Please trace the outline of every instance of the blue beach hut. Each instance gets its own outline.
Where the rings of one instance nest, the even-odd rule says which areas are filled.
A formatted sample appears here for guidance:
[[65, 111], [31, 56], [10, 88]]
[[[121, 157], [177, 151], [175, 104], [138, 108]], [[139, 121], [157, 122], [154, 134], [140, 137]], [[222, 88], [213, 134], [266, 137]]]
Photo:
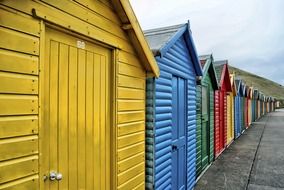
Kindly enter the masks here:
[[189, 23], [184, 24], [144, 31], [146, 37], [160, 69], [160, 78], [151, 78], [147, 79], [146, 128], [146, 189], [192, 189], [195, 183], [196, 175], [196, 76], [202, 76], [202, 70], [192, 37]]
[[244, 93], [243, 91], [243, 87], [242, 80], [238, 79], [235, 80], [236, 85], [236, 89], [235, 104], [235, 131], [234, 135], [236, 140], [242, 133], [243, 115], [244, 108], [243, 103], [242, 97]]

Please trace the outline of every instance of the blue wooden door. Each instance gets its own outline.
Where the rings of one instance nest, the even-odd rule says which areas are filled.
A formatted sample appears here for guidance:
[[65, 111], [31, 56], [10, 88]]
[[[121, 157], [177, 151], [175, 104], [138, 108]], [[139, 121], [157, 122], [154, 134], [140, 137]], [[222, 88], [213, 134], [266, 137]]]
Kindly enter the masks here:
[[173, 93], [172, 100], [172, 109], [173, 107], [172, 114], [172, 188], [179, 190], [186, 188], [186, 116], [186, 81], [182, 78], [173, 76], [172, 83]]
[[235, 113], [235, 118], [234, 116], [235, 122], [235, 139], [239, 136], [238, 131], [238, 98], [236, 95], [235, 99], [234, 104], [235, 102], [235, 107], [234, 105], [235, 111], [234, 109]]
[[241, 123], [240, 119], [241, 121], [240, 116], [240, 98], [241, 97], [237, 96], [235, 98], [235, 134], [236, 138], [240, 136], [241, 132], [240, 121]]

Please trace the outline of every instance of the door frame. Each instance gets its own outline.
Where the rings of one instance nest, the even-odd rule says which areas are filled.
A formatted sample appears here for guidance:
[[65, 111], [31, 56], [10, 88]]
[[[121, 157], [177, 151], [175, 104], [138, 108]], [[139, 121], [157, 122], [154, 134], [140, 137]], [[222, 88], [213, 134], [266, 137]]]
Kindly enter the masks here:
[[85, 35], [78, 32], [74, 32], [63, 27], [58, 26], [52, 23], [40, 20], [40, 30], [39, 39], [40, 43], [39, 60], [39, 93], [38, 97], [39, 115], [39, 160], [39, 190], [45, 190], [45, 175], [46, 163], [42, 162], [45, 156], [45, 146], [46, 144], [44, 140], [46, 135], [44, 135], [45, 115], [44, 116], [45, 103], [44, 98], [45, 77], [45, 73], [44, 69], [46, 60], [45, 61], [46, 49], [45, 50], [46, 42], [46, 32], [47, 28], [53, 30], [69, 35], [73, 37], [77, 37], [84, 40], [96, 45], [102, 46], [110, 50], [111, 54], [110, 67], [110, 82], [109, 91], [110, 89], [109, 99], [110, 103], [109, 104], [110, 114], [109, 112], [110, 120], [110, 133], [109, 137], [110, 151], [110, 164], [109, 162], [110, 170], [110, 189], [114, 189], [112, 188], [116, 186], [117, 181], [116, 177], [117, 169], [116, 146], [117, 148], [116, 138], [117, 130], [116, 126], [117, 122], [117, 88], [116, 90], [117, 85], [116, 74], [117, 76], [118, 49], [108, 44], [102, 43]]

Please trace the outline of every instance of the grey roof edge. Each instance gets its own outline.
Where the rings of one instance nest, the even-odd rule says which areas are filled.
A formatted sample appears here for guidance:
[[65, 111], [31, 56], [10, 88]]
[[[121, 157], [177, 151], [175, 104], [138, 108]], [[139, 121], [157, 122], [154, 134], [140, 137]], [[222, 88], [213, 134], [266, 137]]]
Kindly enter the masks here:
[[145, 30], [144, 29], [144, 34], [145, 36], [154, 35], [158, 35], [166, 33], [170, 33], [175, 32], [180, 28], [187, 24], [188, 23], [181, 23], [183, 24], [178, 24], [169, 26], [159, 27], [151, 29]]

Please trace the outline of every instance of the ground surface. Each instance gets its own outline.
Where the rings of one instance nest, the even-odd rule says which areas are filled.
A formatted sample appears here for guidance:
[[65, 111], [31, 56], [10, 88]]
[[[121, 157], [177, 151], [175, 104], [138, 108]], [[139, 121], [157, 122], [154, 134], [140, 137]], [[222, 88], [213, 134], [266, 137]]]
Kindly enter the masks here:
[[195, 190], [284, 190], [284, 109], [282, 110], [278, 110], [263, 117], [256, 122], [222, 154], [205, 173], [197, 183]]

